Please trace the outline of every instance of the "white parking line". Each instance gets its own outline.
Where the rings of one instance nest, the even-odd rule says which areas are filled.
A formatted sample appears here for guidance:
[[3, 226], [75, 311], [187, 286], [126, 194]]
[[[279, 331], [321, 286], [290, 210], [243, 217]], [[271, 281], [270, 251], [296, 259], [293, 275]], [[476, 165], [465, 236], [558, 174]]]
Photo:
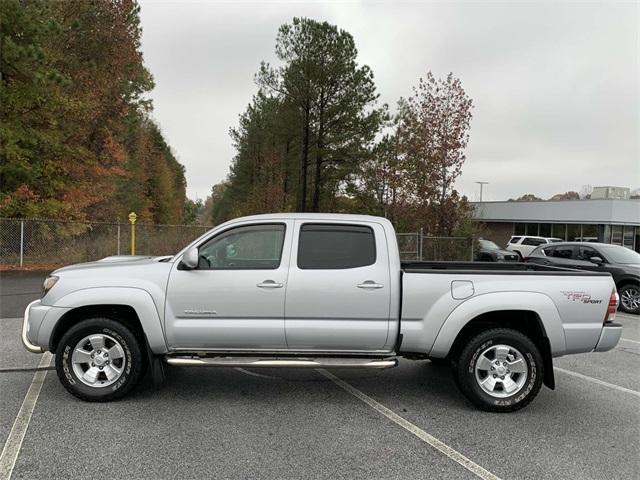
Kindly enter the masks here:
[[640, 392], [617, 385], [600, 380], [596, 378], [587, 376], [582, 374], [561, 368], [557, 367], [554, 367], [555, 370], [585, 380], [610, 388], [626, 393], [639, 397], [640, 397]]
[[273, 379], [278, 378], [268, 375], [266, 375], [255, 372], [250, 371], [240, 367], [235, 367], [235, 370], [239, 371], [248, 375], [257, 377], [262, 378], [266, 378]]
[[405, 419], [356, 388], [329, 372], [323, 369], [316, 370], [327, 378], [395, 423], [416, 436], [429, 445], [442, 453], [462, 466], [466, 469], [480, 478], [486, 480], [500, 480], [500, 478], [472, 461], [456, 450], [439, 440]]
[[639, 344], [640, 344], [640, 341], [630, 339], [626, 338], [622, 337], [624, 338], [621, 338], [621, 340], [634, 343]]
[[[35, 373], [26, 395], [5, 444], [0, 457], [0, 480], [8, 480], [10, 479], [27, 430], [47, 372], [47, 370], [40, 370]], [[49, 352], [45, 352], [42, 357], [38, 367], [49, 367], [53, 357]]]
[[46, 370], [52, 370], [56, 368], [51, 366], [47, 366], [45, 367], [4, 367], [0, 368], [0, 373], [26, 372], [28, 372], [33, 371], [31, 372]]

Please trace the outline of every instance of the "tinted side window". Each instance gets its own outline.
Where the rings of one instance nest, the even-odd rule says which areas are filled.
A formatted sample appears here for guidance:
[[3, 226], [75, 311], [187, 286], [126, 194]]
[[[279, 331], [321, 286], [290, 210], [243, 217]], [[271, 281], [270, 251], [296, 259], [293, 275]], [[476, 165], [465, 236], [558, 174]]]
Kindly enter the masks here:
[[375, 240], [373, 231], [370, 227], [353, 225], [305, 224], [301, 227], [299, 240], [297, 264], [299, 269], [344, 269], [360, 267], [374, 264], [376, 260]]
[[577, 258], [578, 260], [589, 261], [591, 257], [602, 257], [595, 249], [588, 247], [579, 246], [578, 249], [578, 254]]
[[516, 243], [520, 240], [521, 237], [512, 237], [509, 243], [515, 244]]
[[538, 246], [539, 245], [544, 244], [547, 242], [543, 239], [533, 238], [527, 237], [522, 241], [522, 245]]
[[571, 259], [573, 254], [574, 249], [573, 246], [558, 246], [554, 248], [553, 254], [552, 256], [556, 258], [567, 259]]
[[553, 254], [554, 247], [547, 247], [540, 250], [545, 253], [544, 254], [544, 255], [549, 257], [554, 255]]
[[280, 264], [285, 231], [285, 226], [281, 224], [262, 224], [235, 228], [226, 231], [216, 236], [199, 249], [199, 269], [232, 270], [261, 269], [277, 269]]

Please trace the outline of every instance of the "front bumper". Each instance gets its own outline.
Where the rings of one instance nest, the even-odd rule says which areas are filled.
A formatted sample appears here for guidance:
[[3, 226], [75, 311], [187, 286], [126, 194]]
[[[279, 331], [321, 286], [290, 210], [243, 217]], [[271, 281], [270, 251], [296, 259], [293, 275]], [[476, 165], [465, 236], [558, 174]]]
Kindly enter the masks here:
[[[30, 322], [30, 311], [32, 307], [35, 307], [40, 304], [40, 300], [36, 300], [30, 303], [29, 303], [25, 310], [23, 321], [22, 332], [21, 338], [23, 344], [28, 351], [34, 353], [41, 353], [45, 350], [41, 347], [32, 343], [29, 338], [30, 334], [33, 336], [32, 330], [34, 330], [35, 322]], [[44, 317], [44, 313], [38, 320], [38, 327]], [[31, 320], [36, 320], [32, 318]]]
[[596, 346], [594, 350], [596, 352], [603, 352], [608, 351], [612, 349], [616, 346], [620, 339], [622, 334], [622, 325], [617, 323], [607, 323], [603, 328], [600, 337]]

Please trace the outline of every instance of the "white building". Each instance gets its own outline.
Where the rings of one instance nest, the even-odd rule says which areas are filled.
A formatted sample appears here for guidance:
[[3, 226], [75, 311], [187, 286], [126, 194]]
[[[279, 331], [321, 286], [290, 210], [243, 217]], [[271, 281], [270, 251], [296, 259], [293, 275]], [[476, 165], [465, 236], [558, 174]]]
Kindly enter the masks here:
[[505, 246], [512, 235], [531, 235], [561, 238], [568, 241], [596, 241], [624, 246], [640, 252], [640, 199], [629, 199], [604, 198], [600, 199], [552, 201], [518, 201], [478, 202], [474, 203], [474, 220], [483, 223], [486, 229], [483, 236]]

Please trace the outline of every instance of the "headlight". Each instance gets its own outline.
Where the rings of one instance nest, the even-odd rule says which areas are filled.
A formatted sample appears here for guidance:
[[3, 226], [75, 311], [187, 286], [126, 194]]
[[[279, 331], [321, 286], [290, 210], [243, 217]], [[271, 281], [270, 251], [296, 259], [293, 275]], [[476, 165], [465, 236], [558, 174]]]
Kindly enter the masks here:
[[497, 255], [497, 259], [502, 260], [506, 257], [505, 256], [503, 253], [498, 252]]
[[54, 286], [59, 279], [59, 277], [58, 276], [50, 275], [45, 280], [43, 284], [43, 296], [47, 294], [50, 289]]

